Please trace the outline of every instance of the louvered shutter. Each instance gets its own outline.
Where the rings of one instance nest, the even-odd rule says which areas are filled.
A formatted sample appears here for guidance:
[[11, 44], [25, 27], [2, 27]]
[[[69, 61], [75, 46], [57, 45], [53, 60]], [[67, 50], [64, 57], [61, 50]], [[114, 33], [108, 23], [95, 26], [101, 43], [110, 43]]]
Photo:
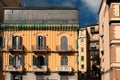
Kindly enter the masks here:
[[20, 56], [20, 65], [24, 65], [24, 56]]
[[9, 56], [9, 65], [13, 65], [14, 61], [14, 58], [11, 56]]
[[43, 36], [43, 44], [42, 42], [43, 46], [43, 49], [46, 49], [46, 38], [47, 37]]
[[39, 49], [39, 36], [36, 36], [36, 48]]
[[2, 71], [2, 57], [0, 55], [0, 71]]
[[45, 56], [44, 59], [44, 65], [48, 66], [48, 56]]
[[33, 66], [36, 65], [38, 65], [38, 61], [36, 56], [33, 56]]
[[20, 36], [16, 36], [16, 40], [15, 38], [16, 44], [16, 49], [21, 49], [21, 37]]
[[[15, 36], [12, 36], [12, 49], [15, 49], [16, 45]], [[9, 47], [10, 47], [10, 46], [9, 45]]]
[[5, 45], [5, 38], [3, 37], [2, 47], [6, 46]]

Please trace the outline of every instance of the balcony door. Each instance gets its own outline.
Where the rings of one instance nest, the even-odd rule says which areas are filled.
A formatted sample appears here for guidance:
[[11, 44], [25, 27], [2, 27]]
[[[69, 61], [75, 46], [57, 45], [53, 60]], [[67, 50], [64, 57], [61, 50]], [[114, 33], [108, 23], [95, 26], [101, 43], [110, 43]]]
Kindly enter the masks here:
[[22, 56], [16, 55], [14, 56], [9, 56], [9, 65], [13, 66], [17, 66], [16, 67], [24, 64], [24, 57]]
[[61, 39], [61, 44], [60, 47], [61, 45], [61, 50], [68, 50], [68, 38], [66, 36], [62, 36]]
[[15, 49], [21, 49], [22, 39], [20, 36], [13, 36], [12, 39], [12, 48]]
[[11, 76], [11, 80], [22, 80], [22, 75], [17, 73], [13, 73]]
[[39, 56], [33, 56], [33, 66], [47, 66], [48, 64], [48, 56], [44, 56], [44, 57], [41, 55], [37, 55]]
[[61, 66], [67, 66], [68, 64], [68, 57], [65, 55], [64, 54], [61, 58]]
[[63, 76], [62, 75], [61, 80], [68, 80], [68, 77], [67, 76]]
[[44, 48], [45, 50], [45, 44], [46, 46], [45, 42], [46, 44], [45, 37], [43, 36], [37, 36], [36, 39], [37, 37], [36, 42], [37, 49], [43, 50]]

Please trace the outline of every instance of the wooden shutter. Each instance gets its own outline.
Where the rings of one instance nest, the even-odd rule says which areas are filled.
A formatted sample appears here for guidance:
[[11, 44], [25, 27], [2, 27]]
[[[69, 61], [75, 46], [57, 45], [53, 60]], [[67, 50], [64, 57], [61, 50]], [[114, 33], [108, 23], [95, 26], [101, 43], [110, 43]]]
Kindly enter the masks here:
[[44, 59], [44, 65], [48, 66], [48, 56], [45, 56]]
[[39, 49], [39, 42], [38, 39], [39, 41], [39, 36], [36, 36], [36, 48]]
[[13, 65], [14, 63], [14, 58], [11, 56], [9, 56], [9, 65]]
[[[14, 50], [16, 46], [14, 45], [16, 45], [15, 36], [12, 35], [12, 47]], [[9, 44], [10, 44], [10, 43], [9, 42]], [[10, 46], [9, 45], [9, 47], [10, 47]]]
[[5, 38], [3, 36], [2, 40], [3, 39], [2, 47], [6, 46], [5, 45]]
[[43, 45], [44, 50], [46, 47], [46, 38], [47, 37], [43, 36], [43, 44], [42, 42]]
[[21, 39], [23, 39], [19, 36], [16, 36], [15, 39], [16, 44], [14, 45], [16, 45], [16, 49], [21, 49]]
[[20, 65], [24, 65], [24, 56], [20, 56]]
[[38, 65], [38, 61], [36, 56], [33, 56], [33, 66], [36, 65]]
[[0, 55], [0, 71], [2, 71], [2, 57]]

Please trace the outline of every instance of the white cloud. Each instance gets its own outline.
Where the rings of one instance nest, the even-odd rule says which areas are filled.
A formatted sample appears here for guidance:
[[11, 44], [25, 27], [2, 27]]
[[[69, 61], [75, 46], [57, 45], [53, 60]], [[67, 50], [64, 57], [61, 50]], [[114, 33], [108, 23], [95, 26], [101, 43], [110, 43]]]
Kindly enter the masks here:
[[81, 0], [84, 6], [86, 6], [91, 12], [96, 13], [98, 12], [101, 2], [101, 0]]

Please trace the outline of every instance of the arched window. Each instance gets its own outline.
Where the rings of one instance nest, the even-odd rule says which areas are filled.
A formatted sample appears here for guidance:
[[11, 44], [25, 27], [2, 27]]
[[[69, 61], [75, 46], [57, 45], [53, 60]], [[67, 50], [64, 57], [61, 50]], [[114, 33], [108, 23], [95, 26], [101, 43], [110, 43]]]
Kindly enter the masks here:
[[38, 66], [43, 66], [44, 64], [44, 57], [39, 55], [38, 58]]
[[43, 50], [44, 48], [45, 50], [46, 41], [44, 36], [37, 36], [36, 39], [37, 37], [36, 41], [37, 49]]
[[22, 41], [22, 40], [21, 36], [13, 36], [12, 39], [12, 48], [15, 49], [21, 49]]
[[66, 36], [62, 36], [61, 39], [61, 50], [68, 50], [68, 38]]
[[68, 57], [64, 55], [61, 57], [61, 65], [64, 66], [64, 65], [68, 65]]

